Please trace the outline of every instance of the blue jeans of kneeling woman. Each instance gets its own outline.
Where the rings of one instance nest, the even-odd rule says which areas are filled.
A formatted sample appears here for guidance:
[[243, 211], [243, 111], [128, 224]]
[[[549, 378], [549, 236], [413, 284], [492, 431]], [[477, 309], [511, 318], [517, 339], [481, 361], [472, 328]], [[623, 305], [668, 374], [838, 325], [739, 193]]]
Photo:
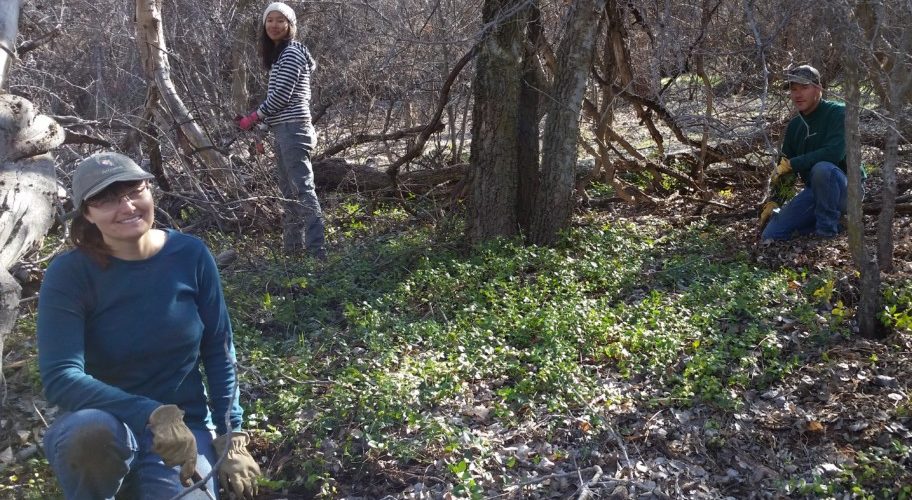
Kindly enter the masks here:
[[840, 231], [839, 219], [846, 210], [847, 198], [847, 178], [844, 172], [835, 164], [827, 162], [819, 162], [812, 167], [809, 183], [801, 192], [789, 201], [777, 212], [771, 218], [762, 235], [762, 240], [787, 240], [795, 234], [804, 235], [812, 233], [826, 237], [833, 237]]
[[[136, 436], [125, 424], [109, 413], [94, 409], [86, 409], [62, 415], [48, 429], [43, 442], [45, 454], [58, 479], [65, 498], [82, 500], [119, 499], [167, 500], [184, 491], [179, 478], [180, 467], [167, 467], [159, 456], [152, 451], [152, 433], [147, 427], [141, 436]], [[198, 448], [197, 471], [201, 476], [206, 476], [217, 459], [212, 442], [213, 436], [211, 431], [191, 429], [196, 439]], [[217, 497], [217, 484], [214, 476], [207, 485], [210, 493]]]

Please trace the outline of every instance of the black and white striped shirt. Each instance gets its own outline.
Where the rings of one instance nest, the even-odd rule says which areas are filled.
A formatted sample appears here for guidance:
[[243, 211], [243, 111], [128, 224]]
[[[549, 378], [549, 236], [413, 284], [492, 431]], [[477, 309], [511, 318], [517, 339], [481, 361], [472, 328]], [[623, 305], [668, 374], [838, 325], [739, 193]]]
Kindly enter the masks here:
[[310, 107], [311, 90], [310, 85], [311, 75], [316, 67], [316, 61], [305, 46], [297, 41], [291, 41], [282, 52], [272, 67], [269, 74], [268, 89], [266, 100], [258, 107], [258, 112], [269, 125], [273, 125], [287, 122], [303, 122], [305, 127], [312, 129]]

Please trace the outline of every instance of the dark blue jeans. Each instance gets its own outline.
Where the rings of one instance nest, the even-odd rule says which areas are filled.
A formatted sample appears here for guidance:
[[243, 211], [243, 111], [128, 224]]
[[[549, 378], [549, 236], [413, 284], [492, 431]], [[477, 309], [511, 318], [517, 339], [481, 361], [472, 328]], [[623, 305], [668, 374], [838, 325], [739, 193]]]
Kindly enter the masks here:
[[803, 235], [813, 233], [826, 237], [835, 236], [839, 231], [839, 219], [846, 210], [847, 196], [847, 177], [837, 165], [827, 162], [819, 162], [812, 167], [809, 184], [797, 195], [789, 201], [776, 213], [771, 218], [762, 235], [762, 240], [789, 240], [794, 234]]
[[[115, 499], [168, 500], [185, 490], [180, 484], [179, 467], [167, 467], [159, 456], [152, 451], [152, 435], [148, 428], [138, 438], [126, 425], [111, 414], [100, 410], [86, 409], [62, 415], [50, 426], [44, 438], [43, 445], [46, 456], [58, 479], [66, 499], [90, 500]], [[212, 442], [212, 432], [193, 429], [198, 449], [203, 451], [198, 455], [197, 470], [201, 476], [206, 476], [217, 459]], [[207, 485], [211, 494], [217, 497], [217, 485], [214, 477]]]
[[296, 253], [305, 248], [311, 255], [321, 258], [325, 256], [324, 220], [321, 207], [315, 191], [314, 174], [310, 159], [310, 148], [313, 141], [304, 125], [295, 121], [271, 126], [275, 136], [278, 177], [278, 183], [284, 198], [283, 235], [283, 248], [288, 253]]

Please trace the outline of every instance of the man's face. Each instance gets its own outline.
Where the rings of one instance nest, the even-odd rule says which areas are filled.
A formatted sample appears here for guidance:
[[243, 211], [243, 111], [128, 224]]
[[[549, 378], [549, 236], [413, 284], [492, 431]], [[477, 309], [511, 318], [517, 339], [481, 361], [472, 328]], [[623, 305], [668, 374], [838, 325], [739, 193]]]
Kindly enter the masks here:
[[803, 114], [807, 115], [814, 111], [819, 103], [822, 95], [822, 90], [819, 86], [812, 84], [804, 84], [792, 82], [789, 87], [790, 98], [797, 109]]

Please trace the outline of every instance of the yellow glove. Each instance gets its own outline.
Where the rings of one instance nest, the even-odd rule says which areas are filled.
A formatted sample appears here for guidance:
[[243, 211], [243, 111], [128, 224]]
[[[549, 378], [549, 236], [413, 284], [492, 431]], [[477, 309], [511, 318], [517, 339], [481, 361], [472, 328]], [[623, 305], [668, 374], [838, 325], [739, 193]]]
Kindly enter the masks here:
[[213, 441], [213, 445], [219, 457], [221, 457], [227, 445], [229, 448], [227, 454], [218, 471], [220, 483], [228, 491], [233, 491], [238, 498], [253, 499], [259, 490], [256, 479], [261, 473], [260, 469], [246, 448], [249, 441], [248, 435], [243, 432], [232, 432], [218, 437]]
[[152, 412], [149, 421], [150, 428], [153, 435], [153, 451], [162, 457], [165, 464], [170, 467], [181, 465], [180, 477], [183, 484], [187, 484], [195, 471], [197, 458], [197, 448], [195, 438], [183, 421], [184, 412], [175, 405], [170, 404], [161, 406]]
[[779, 208], [779, 206], [776, 202], [768, 201], [762, 206], [759, 222], [760, 231], [762, 232], [769, 220], [775, 209]]
[[770, 179], [770, 186], [775, 185], [782, 176], [791, 172], [792, 170], [789, 159], [784, 157], [783, 157], [775, 168], [772, 175]]

